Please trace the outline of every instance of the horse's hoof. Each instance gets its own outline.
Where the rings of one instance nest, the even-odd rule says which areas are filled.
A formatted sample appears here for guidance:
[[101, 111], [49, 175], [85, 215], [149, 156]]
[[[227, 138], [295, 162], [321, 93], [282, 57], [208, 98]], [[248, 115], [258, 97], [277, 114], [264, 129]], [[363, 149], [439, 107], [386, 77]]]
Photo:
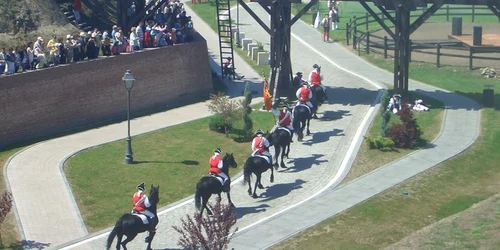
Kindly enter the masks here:
[[257, 198], [259, 197], [255, 194], [253, 194], [252, 196], [253, 198]]
[[274, 178], [272, 176], [270, 179], [271, 184], [272, 183], [274, 182]]
[[259, 184], [258, 187], [260, 189], [264, 189], [263, 185]]
[[233, 208], [235, 208], [235, 205], [232, 203], [230, 203], [230, 207]]
[[146, 237], [145, 238], [145, 242], [148, 243], [149, 243], [150, 239], [150, 237], [148, 236]]
[[247, 192], [249, 193], [247, 194], [252, 195], [252, 192], [250, 191]]
[[281, 165], [281, 168], [287, 168], [286, 165]]

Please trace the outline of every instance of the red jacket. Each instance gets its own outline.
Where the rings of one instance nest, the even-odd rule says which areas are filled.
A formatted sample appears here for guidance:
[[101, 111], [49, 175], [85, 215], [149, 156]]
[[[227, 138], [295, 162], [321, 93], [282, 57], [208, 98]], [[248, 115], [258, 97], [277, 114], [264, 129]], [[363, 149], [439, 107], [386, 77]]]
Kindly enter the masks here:
[[81, 11], [82, 9], [82, 7], [81, 0], [75, 0], [74, 2], [73, 9], [77, 11]]
[[210, 157], [209, 163], [210, 167], [209, 171], [213, 173], [218, 174], [222, 173], [221, 169], [218, 168], [219, 163], [221, 160], [221, 159], [220, 155], [218, 155], [214, 157]]
[[312, 72], [311, 77], [312, 79], [311, 84], [315, 86], [317, 86], [321, 85], [321, 77], [320, 72]]
[[141, 212], [146, 210], [146, 206], [143, 197], [144, 199], [144, 195], [145, 196], [143, 192], [135, 192], [133, 196], [133, 202], [134, 210]]
[[[290, 115], [280, 123], [281, 126], [285, 126], [288, 127], [291, 123], [291, 119]], [[281, 121], [285, 116], [288, 112], [289, 111], [281, 110], [280, 111], [279, 120]]]
[[310, 89], [306, 87], [302, 87], [300, 94], [299, 101], [304, 102], [308, 102], [309, 100], [309, 96], [311, 91]]

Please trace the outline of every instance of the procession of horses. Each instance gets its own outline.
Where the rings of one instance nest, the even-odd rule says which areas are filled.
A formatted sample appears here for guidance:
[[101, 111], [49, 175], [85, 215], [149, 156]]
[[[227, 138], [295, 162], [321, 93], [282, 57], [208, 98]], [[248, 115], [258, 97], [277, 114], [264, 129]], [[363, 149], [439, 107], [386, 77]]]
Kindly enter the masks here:
[[[248, 184], [248, 194], [254, 198], [258, 198], [257, 192], [257, 188], [264, 189], [261, 180], [262, 173], [266, 172], [267, 170], [271, 170], [270, 183], [274, 183], [274, 171], [280, 167], [287, 168], [284, 162], [284, 157], [288, 158], [293, 135], [295, 133], [299, 142], [303, 141], [305, 129], [306, 136], [311, 134], [309, 126], [311, 119], [315, 118], [319, 107], [324, 103], [326, 95], [325, 91], [319, 86], [310, 85], [307, 81], [302, 81], [303, 85], [310, 90], [312, 96], [309, 100], [312, 107], [299, 99], [296, 104], [288, 104], [287, 99], [278, 99], [273, 105], [273, 109], [280, 107], [287, 111], [291, 111], [291, 123], [293, 131], [285, 127], [278, 124], [264, 137], [269, 143], [269, 147], [274, 147], [274, 156], [268, 158], [255, 152], [247, 158], [244, 165], [243, 172], [243, 185]], [[159, 186], [155, 186], [151, 185], [150, 192], [148, 199], [151, 204], [147, 209], [155, 216], [151, 217], [139, 213], [125, 214], [116, 222], [115, 226], [108, 237], [106, 247], [109, 250], [114, 239], [117, 238], [116, 249], [122, 247], [127, 250], [126, 244], [133, 240], [139, 233], [148, 232], [148, 235], [145, 240], [147, 244], [147, 249], [151, 249], [151, 243], [156, 233], [156, 227], [159, 222], [157, 211], [157, 205], [159, 201]], [[221, 200], [221, 193], [226, 193], [229, 205], [233, 208], [235, 207], [231, 200], [230, 189], [230, 178], [224, 183], [221, 177], [212, 173], [207, 176], [202, 177], [196, 185], [195, 202], [195, 207], [199, 212], [199, 216], [203, 215], [204, 210], [210, 215], [214, 214], [207, 206], [208, 201], [212, 195], [217, 195], [219, 200]], [[224, 175], [229, 177], [229, 169], [238, 167], [238, 165], [232, 153], [226, 153], [221, 159], [222, 164], [221, 171]], [[251, 178], [252, 173], [256, 177], [254, 186], [252, 191]], [[126, 239], [122, 241], [122, 236], [126, 236]], [[265, 149], [269, 152], [269, 148]]]

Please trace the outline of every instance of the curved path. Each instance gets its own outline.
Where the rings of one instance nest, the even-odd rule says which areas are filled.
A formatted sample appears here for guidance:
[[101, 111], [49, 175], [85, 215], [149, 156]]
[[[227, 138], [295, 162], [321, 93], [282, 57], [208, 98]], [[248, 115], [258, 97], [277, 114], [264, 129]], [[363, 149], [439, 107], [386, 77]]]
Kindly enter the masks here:
[[[293, 27], [292, 56], [295, 71], [308, 72], [313, 63], [321, 64], [327, 80], [335, 76], [335, 82], [327, 82], [331, 102], [323, 107], [323, 118], [312, 122], [311, 129], [314, 134], [301, 144], [293, 143], [288, 169], [275, 174], [275, 183], [268, 184], [269, 172], [263, 176], [263, 184], [268, 188], [260, 191], [261, 197], [254, 200], [246, 195], [246, 188], [237, 183], [233, 184], [232, 194], [239, 220], [237, 226], [241, 229], [230, 245], [238, 249], [258, 249], [265, 248], [322, 220], [362, 201], [390, 187], [463, 151], [476, 139], [479, 132], [479, 106], [471, 100], [416, 82], [411, 82], [410, 87], [434, 98], [443, 100], [447, 106], [442, 131], [431, 147], [412, 154], [338, 188], [334, 188], [346, 174], [353, 160], [365, 131], [376, 110], [376, 101], [383, 83], [391, 83], [392, 75], [365, 62], [339, 45], [321, 42], [319, 33], [304, 23], [299, 22]], [[60, 166], [65, 158], [83, 149], [122, 138], [127, 124], [121, 123], [51, 140], [34, 145], [13, 156], [6, 164], [5, 175], [14, 197], [16, 212], [24, 240], [47, 244], [56, 248], [77, 249], [102, 249], [108, 230], [88, 235], [83, 225], [77, 208]], [[132, 129], [136, 134], [150, 131], [209, 115], [204, 103], [200, 103], [141, 118], [132, 121]], [[164, 208], [161, 212], [157, 235], [153, 244], [154, 248], [175, 248], [177, 236], [170, 226], [179, 223], [182, 216], [195, 212], [191, 197]], [[206, 39], [210, 49], [217, 51], [217, 36], [209, 27], [192, 14], [197, 29]], [[258, 26], [241, 12], [240, 20], [252, 25], [242, 27], [249, 37], [262, 41], [268, 41]], [[239, 58], [235, 57], [237, 68], [253, 83], [256, 90], [261, 88], [259, 76]], [[144, 243], [139, 239], [129, 244], [131, 249], [142, 248]], [[232, 86], [234, 96], [240, 94], [243, 83]], [[266, 15], [258, 5], [249, 5], [262, 16]], [[60, 191], [61, 195], [57, 197], [47, 196], [54, 190]], [[266, 241], [254, 242], [255, 236]], [[308, 203], [300, 204], [307, 198], [312, 198]]]

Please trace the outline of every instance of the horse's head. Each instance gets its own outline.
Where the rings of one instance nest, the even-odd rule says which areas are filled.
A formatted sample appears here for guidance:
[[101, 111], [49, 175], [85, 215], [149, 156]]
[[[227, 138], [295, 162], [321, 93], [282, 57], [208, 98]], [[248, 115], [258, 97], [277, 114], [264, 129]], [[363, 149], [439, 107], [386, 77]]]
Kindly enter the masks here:
[[158, 204], [159, 202], [159, 185], [156, 187], [155, 188], [152, 184], [151, 186], [150, 193], [148, 197], [149, 201], [153, 204]]
[[230, 154], [228, 153], [227, 152], [223, 159], [223, 162], [224, 168], [230, 167], [235, 168], [237, 167], [237, 164], [234, 158], [233, 153]]

